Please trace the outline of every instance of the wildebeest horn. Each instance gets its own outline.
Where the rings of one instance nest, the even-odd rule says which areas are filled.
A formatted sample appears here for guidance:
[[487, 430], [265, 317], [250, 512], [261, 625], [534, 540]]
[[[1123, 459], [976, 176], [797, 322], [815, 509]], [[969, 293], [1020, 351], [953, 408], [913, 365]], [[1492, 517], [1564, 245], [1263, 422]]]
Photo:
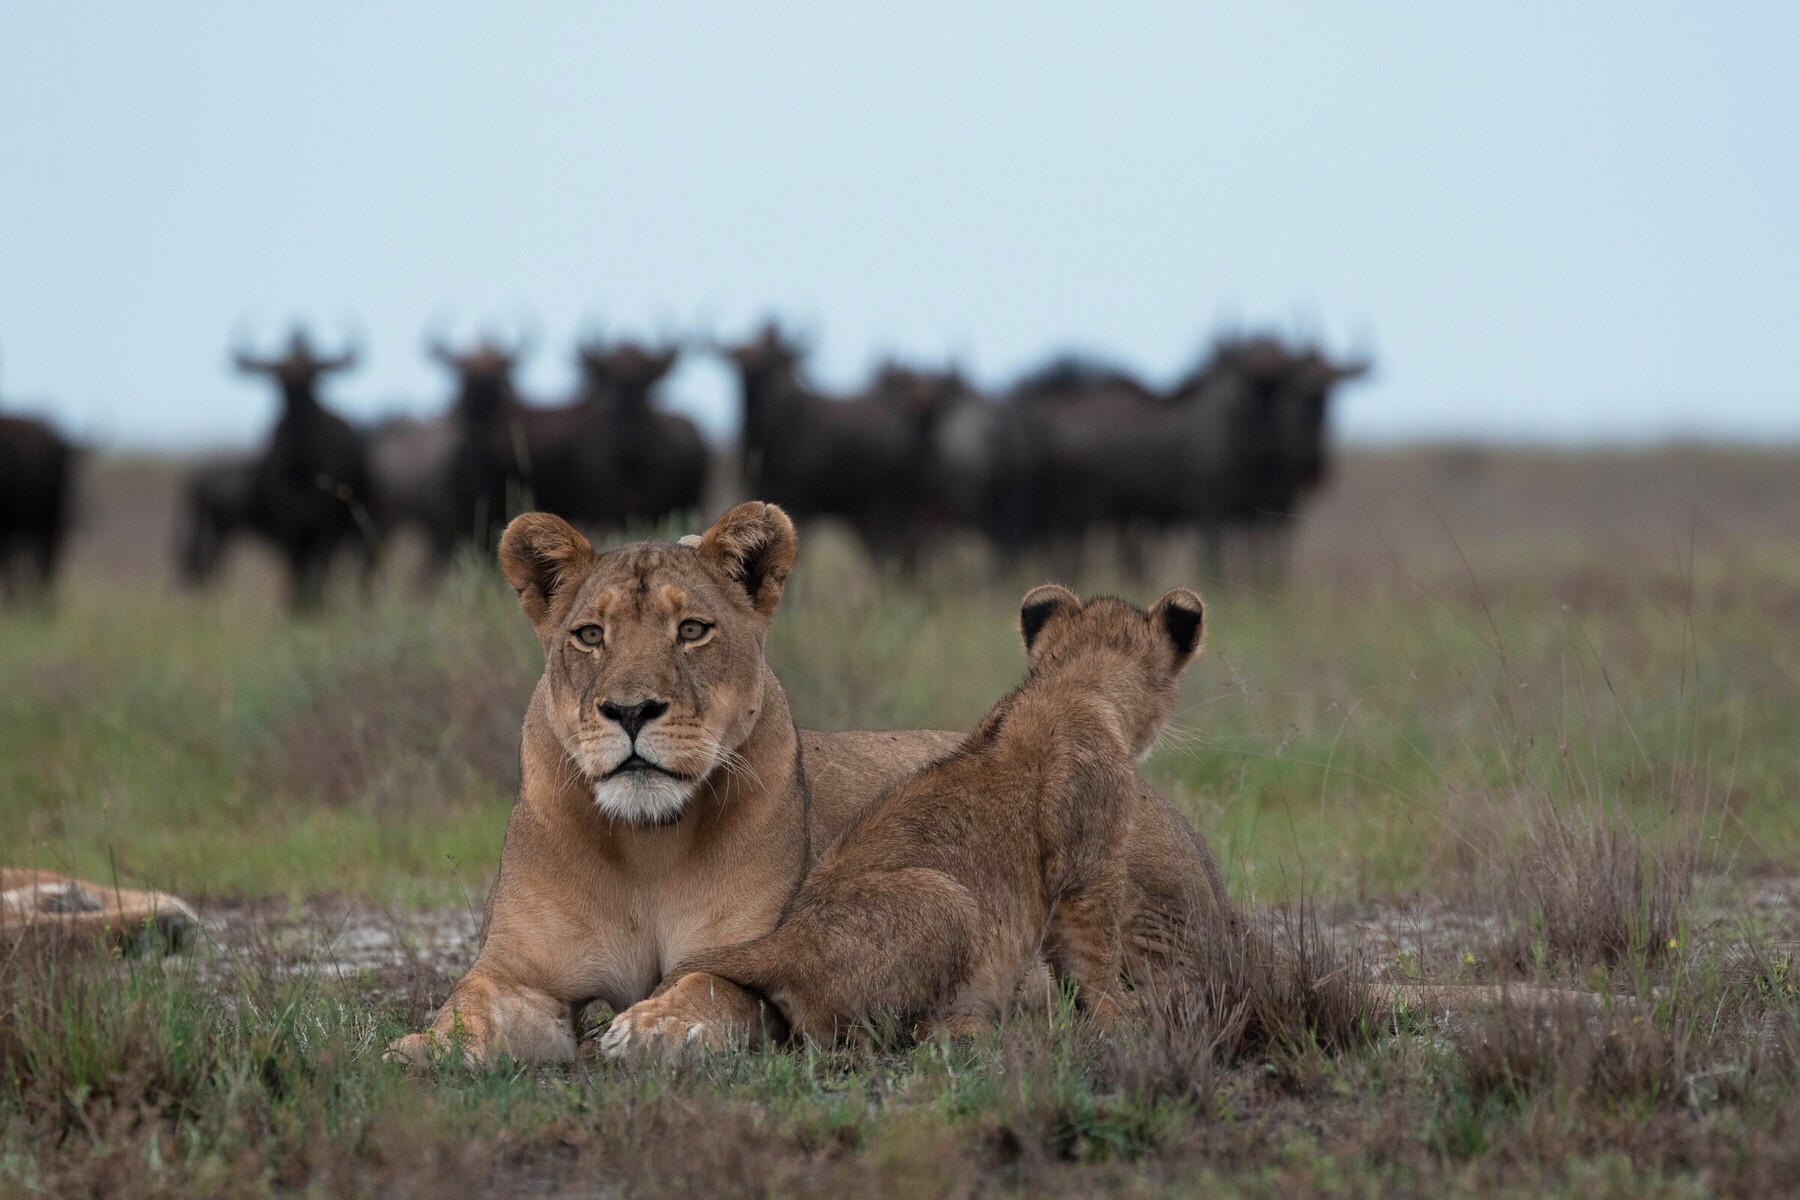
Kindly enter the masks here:
[[651, 354], [672, 354], [677, 357], [685, 345], [686, 339], [682, 331], [682, 321], [672, 312], [665, 311], [658, 316]]
[[257, 355], [254, 350], [252, 340], [244, 324], [241, 320], [233, 326], [230, 342], [230, 357], [237, 370], [247, 374], [268, 373], [274, 369], [274, 361]]
[[604, 352], [605, 346], [604, 323], [590, 307], [583, 312], [577, 329], [576, 342], [577, 355], [584, 359], [596, 357]]
[[428, 358], [453, 370], [459, 369], [460, 357], [451, 347], [444, 334], [445, 318], [442, 305], [433, 309], [426, 322], [422, 337], [423, 349]]
[[685, 348], [685, 340], [678, 335], [670, 335], [666, 333], [661, 336], [656, 344], [646, 348], [646, 352], [653, 361], [658, 364], [664, 373], [672, 369], [678, 362]]
[[1348, 357], [1342, 365], [1335, 368], [1335, 372], [1340, 379], [1359, 378], [1372, 372], [1376, 358], [1375, 349], [1375, 337], [1372, 330], [1365, 328], [1355, 334]]
[[506, 350], [509, 360], [515, 363], [520, 362], [530, 356], [540, 339], [541, 323], [536, 313], [527, 307], [523, 312], [518, 324], [518, 331], [512, 345]]
[[352, 320], [346, 329], [341, 350], [337, 354], [321, 358], [318, 364], [320, 369], [326, 371], [338, 371], [350, 369], [356, 365], [361, 356], [364, 343], [364, 338], [359, 324]]
[[441, 335], [434, 332], [427, 335], [425, 339], [425, 351], [431, 359], [453, 369], [459, 366], [459, 357], [444, 340]]

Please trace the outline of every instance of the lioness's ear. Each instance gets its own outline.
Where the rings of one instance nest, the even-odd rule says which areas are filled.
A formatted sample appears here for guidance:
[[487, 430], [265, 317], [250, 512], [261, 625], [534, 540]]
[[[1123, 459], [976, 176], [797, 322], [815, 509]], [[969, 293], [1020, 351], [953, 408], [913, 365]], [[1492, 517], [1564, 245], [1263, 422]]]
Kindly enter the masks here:
[[738, 505], [721, 516], [700, 538], [699, 553], [744, 589], [757, 613], [766, 621], [779, 603], [785, 581], [797, 558], [797, 539], [792, 521], [780, 507], [755, 500]]
[[524, 514], [511, 521], [502, 535], [499, 550], [500, 567], [508, 582], [518, 594], [521, 607], [535, 626], [547, 617], [556, 594], [570, 579], [574, 570], [593, 557], [589, 541], [565, 521], [553, 514], [538, 512]]
[[1150, 611], [1149, 615], [1154, 624], [1164, 632], [1174, 646], [1177, 666], [1183, 666], [1195, 656], [1202, 640], [1204, 621], [1204, 605], [1201, 597], [1190, 589], [1176, 588], [1164, 595]]
[[1075, 594], [1061, 585], [1045, 584], [1032, 589], [1022, 600], [1020, 611], [1020, 627], [1028, 657], [1038, 636], [1052, 617], [1062, 611], [1074, 612], [1081, 608], [1081, 602]]

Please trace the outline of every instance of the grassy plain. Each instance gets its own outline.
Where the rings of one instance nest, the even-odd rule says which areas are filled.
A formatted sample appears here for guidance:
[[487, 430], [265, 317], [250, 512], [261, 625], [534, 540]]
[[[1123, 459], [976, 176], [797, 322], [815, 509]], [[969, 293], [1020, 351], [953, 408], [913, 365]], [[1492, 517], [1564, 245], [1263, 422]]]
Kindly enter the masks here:
[[[1303, 526], [1287, 588], [1207, 585], [1209, 644], [1173, 730], [1144, 768], [1210, 839], [1238, 898], [1266, 913], [1303, 901], [1352, 976], [1562, 981], [1640, 996], [1638, 1007], [1596, 1019], [1382, 1022], [1373, 1006], [1358, 1021], [1366, 1037], [1325, 1036], [1299, 1007], [1276, 1037], [1247, 1038], [1219, 1013], [1171, 1017], [1109, 1042], [1062, 1016], [1020, 1017], [980, 1045], [895, 1052], [764, 1052], [671, 1075], [584, 1062], [574, 1069], [410, 1078], [379, 1062], [379, 1047], [442, 999], [460, 955], [403, 953], [354, 969], [296, 947], [330, 940], [324, 908], [406, 914], [477, 907], [494, 869], [515, 776], [516, 732], [539, 652], [496, 571], [474, 562], [427, 600], [395, 581], [301, 622], [282, 613], [270, 563], [247, 553], [213, 593], [189, 596], [167, 580], [172, 468], [160, 462], [99, 462], [54, 614], [0, 614], [0, 838], [6, 861], [168, 889], [233, 918], [201, 953], [165, 964], [12, 956], [0, 983], [0, 1193], [635, 1194], [1080, 1194], [1106, 1187], [1134, 1194], [1756, 1194], [1800, 1170], [1800, 1004], [1793, 961], [1800, 915], [1800, 454], [1677, 448], [1587, 455], [1445, 449], [1352, 454]], [[966, 726], [1020, 676], [1014, 605], [1043, 569], [996, 579], [977, 553], [955, 553], [915, 584], [879, 578], [831, 532], [803, 531], [801, 564], [778, 616], [770, 651], [803, 723], [827, 727]], [[1192, 577], [1192, 555], [1171, 542], [1151, 583], [1126, 586], [1099, 564], [1085, 586], [1145, 598]]]

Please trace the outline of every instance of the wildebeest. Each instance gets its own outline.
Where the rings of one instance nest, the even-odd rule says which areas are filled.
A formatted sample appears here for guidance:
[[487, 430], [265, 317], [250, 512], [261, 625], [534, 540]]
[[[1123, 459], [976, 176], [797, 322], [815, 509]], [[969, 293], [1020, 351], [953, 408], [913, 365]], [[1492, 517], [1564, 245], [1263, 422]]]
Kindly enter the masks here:
[[555, 407], [527, 404], [520, 396], [512, 378], [520, 352], [488, 337], [466, 352], [453, 351], [439, 339], [431, 342], [431, 355], [457, 373], [459, 391], [452, 413], [457, 441], [451, 473], [455, 506], [464, 526], [491, 540], [509, 515], [528, 507], [553, 512], [578, 525], [611, 531], [637, 521], [656, 521], [674, 512], [699, 510], [706, 482], [707, 452], [697, 426], [689, 419], [654, 407], [655, 388], [674, 366], [679, 352], [673, 347], [654, 349], [628, 342], [608, 345], [590, 337], [577, 352], [583, 383], [572, 403]]
[[910, 393], [898, 374], [886, 373], [867, 394], [841, 399], [824, 396], [802, 376], [803, 349], [770, 321], [750, 340], [725, 350], [739, 372], [742, 404], [742, 462], [744, 485], [750, 494], [782, 506], [797, 519], [825, 517], [847, 521], [875, 557], [905, 563], [915, 555], [929, 472], [929, 436], [935, 422], [931, 398]]
[[1271, 336], [1218, 341], [1205, 361], [1161, 394], [1120, 373], [1065, 362], [1030, 377], [1014, 396], [1024, 447], [1025, 540], [1041, 544], [1076, 542], [1097, 524], [1120, 532], [1129, 568], [1141, 569], [1142, 539], [1174, 529], [1195, 529], [1214, 573], [1222, 571], [1224, 540], [1232, 533], [1244, 534], [1258, 576], [1279, 569], [1284, 539], [1301, 498], [1325, 476], [1325, 406], [1332, 387], [1367, 370], [1366, 363], [1336, 365], [1315, 348], [1296, 349]]
[[512, 379], [524, 346], [507, 347], [488, 335], [467, 351], [455, 351], [436, 337], [428, 346], [431, 355], [457, 375], [457, 395], [449, 415], [456, 434], [449, 480], [457, 523], [486, 546], [496, 541], [509, 516], [539, 508], [590, 528], [617, 525], [621, 503], [607, 474], [607, 436], [612, 414], [612, 397], [586, 392], [569, 405], [546, 407], [525, 402]]
[[209, 467], [190, 480], [187, 521], [181, 547], [183, 572], [195, 579], [207, 575], [225, 536], [240, 528], [270, 540], [289, 569], [291, 603], [301, 610], [318, 605], [332, 561], [343, 550], [358, 553], [366, 563], [373, 550], [375, 497], [366, 441], [348, 422], [322, 406], [317, 387], [322, 376], [351, 368], [358, 357], [353, 347], [330, 356], [318, 353], [303, 327], [295, 326], [282, 355], [264, 358], [239, 345], [231, 356], [238, 372], [271, 380], [280, 390], [282, 410], [262, 450], [243, 467]]
[[600, 419], [597, 443], [584, 449], [595, 458], [596, 485], [607, 495], [614, 525], [659, 520], [676, 512], [697, 513], [702, 503], [708, 475], [708, 451], [697, 425], [690, 418], [654, 407], [655, 389], [676, 365], [680, 351], [673, 344], [654, 349], [628, 340], [609, 344], [591, 336], [578, 344], [577, 355], [583, 381], [582, 402]]
[[52, 584], [69, 524], [77, 450], [44, 420], [15, 415], [0, 415], [0, 600], [44, 597]]
[[525, 349], [523, 342], [510, 347], [487, 335], [467, 350], [455, 350], [435, 335], [427, 340], [427, 354], [454, 374], [457, 388], [449, 413], [452, 447], [446, 476], [451, 527], [482, 549], [494, 545], [509, 516], [525, 509], [536, 490], [538, 466], [553, 438], [543, 431], [545, 411], [526, 405], [518, 394], [512, 377]]

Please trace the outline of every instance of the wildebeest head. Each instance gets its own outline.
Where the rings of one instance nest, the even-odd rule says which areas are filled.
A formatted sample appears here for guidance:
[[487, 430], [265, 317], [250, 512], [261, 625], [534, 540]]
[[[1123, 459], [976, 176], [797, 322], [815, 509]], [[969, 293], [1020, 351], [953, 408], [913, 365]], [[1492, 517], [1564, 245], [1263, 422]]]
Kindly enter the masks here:
[[873, 394], [909, 416], [927, 417], [944, 411], [951, 405], [970, 394], [969, 385], [959, 369], [953, 366], [942, 369], [919, 368], [891, 360], [878, 365], [873, 382]]
[[304, 326], [297, 324], [291, 330], [285, 350], [276, 356], [260, 356], [242, 340], [235, 346], [232, 354], [234, 365], [242, 373], [269, 377], [277, 383], [288, 406], [317, 402], [316, 385], [320, 376], [353, 368], [359, 359], [359, 348], [349, 339], [337, 354], [324, 354], [315, 348]]
[[457, 414], [467, 420], [484, 421], [498, 417], [516, 398], [512, 380], [514, 369], [528, 350], [523, 337], [509, 347], [490, 334], [484, 336], [469, 350], [457, 351], [436, 334], [427, 338], [427, 355], [457, 375], [458, 393], [454, 407]]
[[1315, 346], [1297, 347], [1272, 334], [1225, 337], [1215, 343], [1207, 360], [1170, 395], [1174, 399], [1203, 395], [1228, 398], [1241, 415], [1237, 427], [1239, 467], [1260, 487], [1272, 491], [1285, 503], [1292, 500], [1292, 492], [1312, 488], [1324, 480], [1327, 468], [1327, 412], [1330, 393], [1339, 383], [1365, 374], [1371, 368], [1365, 360], [1336, 363]]
[[680, 347], [672, 342], [654, 347], [628, 340], [610, 344], [590, 335], [577, 345], [578, 363], [590, 393], [616, 396], [624, 400], [641, 402], [646, 400], [651, 389], [671, 372], [679, 359]]
[[1280, 440], [1296, 485], [1304, 490], [1322, 483], [1327, 473], [1327, 422], [1330, 394], [1338, 384], [1367, 375], [1372, 365], [1365, 359], [1335, 362], [1314, 346], [1292, 355], [1285, 381], [1277, 394], [1275, 418]]
[[765, 322], [761, 329], [745, 342], [723, 348], [725, 355], [735, 363], [746, 378], [772, 378], [796, 373], [805, 356], [806, 348], [800, 340], [784, 332], [778, 323], [772, 319]]

